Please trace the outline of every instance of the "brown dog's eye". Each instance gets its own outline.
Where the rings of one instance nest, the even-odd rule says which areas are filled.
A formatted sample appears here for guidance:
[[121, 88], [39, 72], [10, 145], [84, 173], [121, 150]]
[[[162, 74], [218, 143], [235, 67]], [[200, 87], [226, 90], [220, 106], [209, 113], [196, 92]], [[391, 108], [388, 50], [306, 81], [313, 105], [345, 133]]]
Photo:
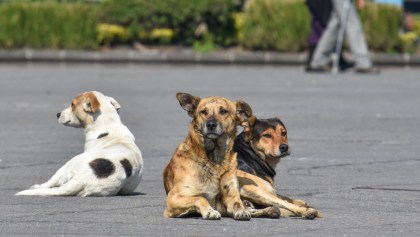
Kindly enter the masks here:
[[228, 110], [227, 110], [223, 108], [220, 110], [220, 114], [223, 115], [224, 115], [228, 114]]
[[264, 134], [263, 136], [266, 138], [271, 138], [273, 137], [269, 134]]
[[284, 130], [281, 134], [282, 136], [286, 136], [287, 134], [286, 130], [285, 132]]
[[201, 115], [205, 116], [209, 115], [208, 114], [207, 110], [201, 110], [200, 113]]

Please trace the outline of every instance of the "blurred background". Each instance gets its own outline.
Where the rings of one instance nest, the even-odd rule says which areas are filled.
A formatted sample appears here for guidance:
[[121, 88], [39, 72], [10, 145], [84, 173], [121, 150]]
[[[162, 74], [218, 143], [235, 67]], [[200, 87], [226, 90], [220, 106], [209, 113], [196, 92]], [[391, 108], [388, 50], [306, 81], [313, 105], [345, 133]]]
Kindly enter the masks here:
[[[223, 50], [254, 50], [288, 52], [304, 52], [307, 48], [307, 39], [310, 29], [310, 15], [304, 0], [201, 0], [197, 1], [185, 0], [28, 0], [0, 0], [0, 49], [18, 49], [22, 48], [43, 49], [84, 49], [91, 50], [125, 48], [140, 50], [159, 49], [163, 50], [189, 47], [201, 53]], [[418, 41], [420, 33], [420, 0], [381, 0], [367, 1], [364, 8], [358, 10], [370, 51], [393, 54], [398, 53], [407, 53], [414, 54], [419, 52]]]

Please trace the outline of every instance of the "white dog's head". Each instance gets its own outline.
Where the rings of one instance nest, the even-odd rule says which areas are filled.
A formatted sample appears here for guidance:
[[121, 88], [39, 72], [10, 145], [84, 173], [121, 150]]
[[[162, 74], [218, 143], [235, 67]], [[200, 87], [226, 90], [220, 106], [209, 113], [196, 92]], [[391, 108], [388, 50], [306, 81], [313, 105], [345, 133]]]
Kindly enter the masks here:
[[115, 113], [115, 111], [118, 113], [121, 107], [120, 105], [114, 98], [106, 96], [99, 92], [91, 91], [93, 92], [86, 92], [79, 95], [73, 99], [70, 106], [59, 113], [57, 113], [58, 122], [63, 125], [75, 127], [77, 128], [92, 124], [95, 120], [99, 113], [106, 112]]

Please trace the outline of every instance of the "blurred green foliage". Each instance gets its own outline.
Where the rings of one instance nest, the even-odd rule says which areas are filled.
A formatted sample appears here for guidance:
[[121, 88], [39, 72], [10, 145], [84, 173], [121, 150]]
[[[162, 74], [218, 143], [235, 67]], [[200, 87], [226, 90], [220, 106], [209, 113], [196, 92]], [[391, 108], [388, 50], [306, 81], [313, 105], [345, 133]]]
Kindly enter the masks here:
[[[240, 45], [246, 48], [266, 50], [273, 50], [291, 52], [300, 51], [306, 48], [306, 42], [310, 27], [310, 16], [304, 1], [270, 0], [250, 0], [249, 4], [245, 9], [239, 34]], [[359, 11], [359, 13], [368, 45], [370, 50], [377, 51], [392, 52], [400, 47], [399, 33], [400, 29], [401, 9], [392, 5], [382, 4], [367, 3], [365, 8]]]
[[[145, 44], [164, 45], [173, 44], [191, 46], [199, 52], [208, 52], [219, 48], [238, 45], [246, 49], [269, 50], [288, 52], [298, 52], [306, 49], [306, 44], [310, 26], [310, 15], [303, 0], [175, 0], [105, 0], [101, 1], [87, 0], [0, 0], [0, 48], [20, 48], [24, 47], [39, 48], [97, 49], [101, 44], [128, 43], [137, 40]], [[370, 50], [390, 52], [403, 48], [399, 37], [401, 9], [394, 6], [368, 3], [365, 9], [359, 12]]]
[[211, 34], [215, 44], [226, 46], [236, 43], [234, 23], [231, 13], [239, 9], [239, 0], [200, 0], [198, 1], [190, 0], [107, 0], [100, 6], [99, 21], [101, 22], [126, 26], [134, 37], [141, 32], [150, 32], [156, 28], [172, 29], [174, 33], [172, 39], [172, 43], [187, 45], [191, 45], [201, 37], [194, 33], [201, 23], [205, 23], [209, 34]]
[[36, 2], [32, 3], [28, 2], [23, 2], [13, 1], [0, 4], [0, 47], [5, 48], [20, 48], [24, 47], [35, 48], [44, 48], [93, 49], [98, 47], [96, 37], [96, 16], [94, 8], [85, 4], [67, 4], [51, 2], [44, 2], [46, 3]]
[[245, 48], [264, 50], [272, 50], [292, 52], [304, 50], [306, 43], [310, 28], [310, 16], [304, 1], [266, 0], [249, 0], [248, 4], [245, 9], [243, 20], [242, 29], [237, 29], [241, 31], [240, 44]]
[[359, 15], [361, 19], [367, 42], [370, 50], [377, 51], [392, 52], [400, 47], [400, 43], [399, 34], [401, 26], [401, 16], [402, 12], [401, 8], [392, 5], [386, 4], [380, 4], [368, 3], [364, 9], [359, 11]]

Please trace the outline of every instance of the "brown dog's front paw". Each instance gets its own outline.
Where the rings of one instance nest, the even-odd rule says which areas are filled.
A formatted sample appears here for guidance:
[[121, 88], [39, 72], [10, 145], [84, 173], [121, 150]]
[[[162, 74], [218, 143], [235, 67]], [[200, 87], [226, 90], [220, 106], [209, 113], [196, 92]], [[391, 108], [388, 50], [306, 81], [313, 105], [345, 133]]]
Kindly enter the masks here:
[[202, 215], [203, 219], [210, 220], [219, 220], [221, 218], [221, 214], [217, 211], [213, 209], [210, 209], [208, 210], [204, 213]]
[[248, 211], [244, 209], [243, 209], [236, 211], [234, 214], [233, 218], [236, 220], [247, 221], [251, 219], [251, 213]]
[[302, 218], [307, 219], [311, 219], [311, 220], [317, 217], [318, 215], [318, 211], [312, 208], [308, 208], [302, 215]]

